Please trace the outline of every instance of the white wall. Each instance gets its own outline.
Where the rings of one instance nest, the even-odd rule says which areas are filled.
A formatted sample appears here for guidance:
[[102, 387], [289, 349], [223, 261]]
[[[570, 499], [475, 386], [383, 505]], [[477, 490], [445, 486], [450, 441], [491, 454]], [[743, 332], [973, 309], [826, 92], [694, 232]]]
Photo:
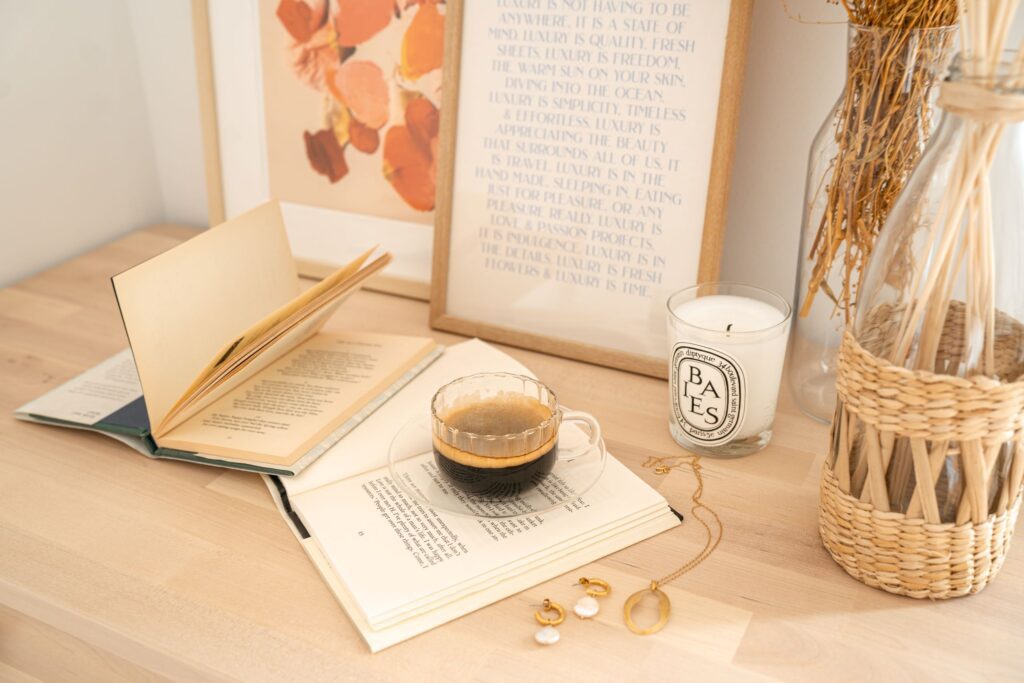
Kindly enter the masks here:
[[721, 280], [752, 283], [791, 297], [795, 290], [800, 225], [809, 146], [841, 90], [845, 70], [846, 30], [844, 10], [820, 0], [788, 0], [789, 17], [781, 0], [755, 0], [752, 26], [728, 210], [728, 217]]
[[[721, 279], [747, 282], [774, 290], [790, 298], [794, 296], [806, 169], [811, 141], [840, 93], [845, 72], [846, 14], [839, 6], [826, 4], [825, 0], [755, 0], [755, 5], [737, 143]], [[1018, 12], [1007, 44], [1014, 47], [1024, 36], [1024, 12]]]
[[206, 180], [204, 174], [203, 154], [192, 28], [191, 4], [189, 0], [125, 0], [129, 7], [143, 87], [161, 196], [164, 221], [200, 226], [207, 225]]
[[205, 195], [188, 0], [133, 2], [126, 0], [26, 2], [0, 0], [0, 285], [4, 285], [83, 252], [140, 226], [165, 221], [205, 223]]

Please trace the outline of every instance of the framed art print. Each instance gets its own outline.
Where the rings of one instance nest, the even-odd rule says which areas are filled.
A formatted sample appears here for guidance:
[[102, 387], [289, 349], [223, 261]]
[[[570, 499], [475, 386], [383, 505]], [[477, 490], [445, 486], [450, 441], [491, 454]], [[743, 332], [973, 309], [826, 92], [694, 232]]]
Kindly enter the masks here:
[[281, 201], [292, 247], [303, 275], [322, 276], [376, 244], [395, 255], [394, 264], [370, 286], [426, 299], [430, 276], [445, 15], [446, 3], [374, 0], [194, 0], [197, 53], [202, 59], [202, 39], [208, 39], [208, 77], [204, 83], [204, 61], [198, 60], [203, 111], [211, 194], [211, 223], [230, 218], [271, 198]]
[[717, 277], [752, 0], [541, 0], [525, 3], [449, 1], [447, 6], [438, 192], [430, 318], [433, 327], [660, 377], [667, 375], [666, 300], [672, 291]]

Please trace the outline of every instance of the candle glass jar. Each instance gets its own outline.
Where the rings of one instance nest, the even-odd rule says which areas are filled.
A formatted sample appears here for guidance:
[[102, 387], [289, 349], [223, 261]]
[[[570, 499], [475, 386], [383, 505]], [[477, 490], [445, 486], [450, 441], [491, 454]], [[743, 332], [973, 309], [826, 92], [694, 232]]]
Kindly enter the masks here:
[[706, 283], [678, 291], [668, 298], [669, 379], [670, 383], [670, 432], [678, 444], [695, 453], [716, 457], [740, 457], [759, 451], [770, 441], [791, 320], [791, 306], [778, 294], [754, 286], [736, 283]]

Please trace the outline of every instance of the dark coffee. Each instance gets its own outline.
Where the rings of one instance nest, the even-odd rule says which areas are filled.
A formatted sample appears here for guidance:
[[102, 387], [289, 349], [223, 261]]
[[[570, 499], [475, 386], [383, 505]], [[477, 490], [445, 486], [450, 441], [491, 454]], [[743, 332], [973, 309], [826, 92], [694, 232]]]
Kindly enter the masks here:
[[[500, 395], [460, 405], [439, 416], [448, 430], [449, 437], [446, 441], [434, 434], [433, 445], [436, 464], [443, 475], [453, 486], [468, 493], [497, 498], [515, 496], [537, 485], [552, 470], [557, 458], [557, 428], [550, 409], [535, 399], [520, 395]], [[530, 438], [516, 436], [542, 427], [531, 434]], [[480, 438], [486, 436], [499, 437], [494, 439]]]

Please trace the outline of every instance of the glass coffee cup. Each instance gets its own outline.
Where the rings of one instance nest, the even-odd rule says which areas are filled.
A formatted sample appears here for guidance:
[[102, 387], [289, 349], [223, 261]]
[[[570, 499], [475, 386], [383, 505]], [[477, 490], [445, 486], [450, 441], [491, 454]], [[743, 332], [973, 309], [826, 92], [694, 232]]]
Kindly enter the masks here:
[[[441, 476], [452, 486], [466, 493], [493, 498], [516, 496], [535, 487], [545, 479], [559, 461], [571, 460], [600, 447], [601, 433], [597, 420], [587, 413], [566, 410], [558, 404], [556, 395], [549, 387], [530, 377], [507, 373], [483, 373], [460, 378], [441, 387], [431, 400], [431, 428], [434, 459]], [[587, 435], [587, 442], [572, 448], [559, 448], [559, 436], [563, 426], [571, 423], [580, 423]]]

